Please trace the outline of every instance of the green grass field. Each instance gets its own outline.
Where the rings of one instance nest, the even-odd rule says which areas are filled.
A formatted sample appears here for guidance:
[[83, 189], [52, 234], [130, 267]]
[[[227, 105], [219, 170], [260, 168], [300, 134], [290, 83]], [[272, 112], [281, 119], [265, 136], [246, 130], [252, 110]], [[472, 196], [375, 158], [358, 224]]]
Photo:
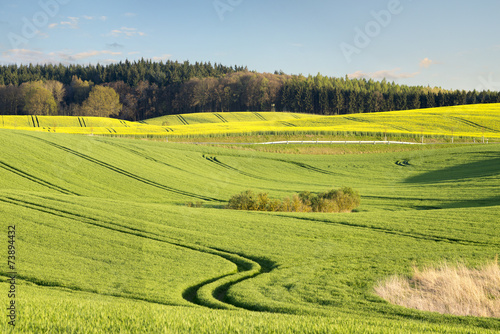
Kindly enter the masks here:
[[[455, 316], [412, 310], [390, 304], [375, 295], [373, 288], [378, 282], [394, 274], [409, 275], [413, 266], [459, 262], [475, 267], [491, 261], [499, 251], [498, 217], [500, 212], [500, 144], [424, 146], [403, 150], [395, 144], [374, 153], [362, 146], [352, 148], [350, 154], [322, 155], [288, 154], [120, 138], [0, 129], [0, 214], [3, 234], [0, 305], [7, 315], [8, 298], [7, 237], [8, 226], [16, 225], [16, 329], [12, 331], [5, 315], [0, 323], [1, 332], [52, 333], [253, 333], [257, 332], [276, 333], [494, 333], [500, 330], [500, 319]], [[357, 212], [340, 214], [248, 212], [223, 209], [230, 197], [247, 189], [269, 193], [270, 197], [281, 198], [305, 190], [319, 192], [347, 185], [359, 191], [363, 200]], [[188, 202], [202, 202], [202, 208], [187, 207]], [[314, 122], [312, 118], [304, 116], [296, 122]]]

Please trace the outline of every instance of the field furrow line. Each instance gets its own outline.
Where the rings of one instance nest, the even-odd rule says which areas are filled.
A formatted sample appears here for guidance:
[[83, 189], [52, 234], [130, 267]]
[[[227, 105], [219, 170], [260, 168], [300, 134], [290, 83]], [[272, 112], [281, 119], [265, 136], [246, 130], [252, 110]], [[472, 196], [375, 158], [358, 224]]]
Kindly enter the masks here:
[[459, 117], [453, 116], [449, 116], [447, 117], [455, 120], [472, 127], [479, 129], [483, 130], [481, 131], [487, 130], [492, 132], [499, 133], [500, 131], [496, 129], [491, 128], [486, 126], [481, 125], [470, 120]]
[[267, 121], [262, 115], [257, 112], [253, 112], [254, 115], [258, 118], [263, 121]]
[[329, 171], [316, 167], [303, 163], [294, 161], [284, 160], [276, 160], [278, 161], [290, 164], [315, 172], [328, 175], [337, 175], [336, 173]]
[[180, 171], [186, 171], [180, 168], [158, 160], [146, 154], [122, 145], [112, 142], [108, 141], [98, 140], [99, 142], [113, 146], [117, 147], [124, 150], [128, 151], [134, 154], [156, 163], [160, 164], [176, 169]]
[[189, 125], [189, 124], [182, 115], [177, 115], [177, 117], [183, 125]]
[[66, 195], [74, 195], [78, 196], [80, 195], [76, 193], [46, 181], [23, 171], [4, 162], [0, 161], [0, 168], [1, 168], [17, 175], [24, 178], [29, 180], [30, 181], [51, 189], [62, 193]]
[[220, 199], [197, 194], [182, 190], [170, 187], [142, 177], [115, 166], [111, 165], [107, 163], [84, 154], [73, 150], [66, 147], [43, 139], [28, 135], [24, 134], [26, 136], [37, 139], [46, 143], [47, 144], [57, 148], [88, 161], [95, 164], [112, 171], [145, 184], [167, 191], [181, 195], [207, 201], [223, 202], [225, 201]]
[[440, 242], [445, 242], [453, 244], [458, 244], [472, 246], [500, 246], [500, 244], [483, 242], [471, 240], [456, 238], [448, 238], [440, 236], [424, 234], [422, 233], [411, 233], [402, 231], [386, 229], [381, 227], [369, 226], [343, 222], [336, 222], [327, 220], [323, 220], [315, 218], [310, 218], [293, 216], [281, 215], [277, 216], [316, 222], [349, 227], [362, 229], [377, 232], [394, 235], [400, 236], [407, 237], [420, 240]]
[[345, 119], [356, 122], [367, 123], [372, 123], [372, 121], [367, 120], [354, 117], [346, 116], [344, 116]]
[[217, 113], [214, 113], [215, 116], [224, 123], [228, 123], [228, 122], [224, 117]]
[[243, 175], [260, 180], [273, 181], [273, 180], [257, 176], [240, 170], [236, 168], [226, 164], [218, 160], [217, 157], [213, 157], [205, 156], [205, 159], [217, 165], [226, 169], [231, 170]]

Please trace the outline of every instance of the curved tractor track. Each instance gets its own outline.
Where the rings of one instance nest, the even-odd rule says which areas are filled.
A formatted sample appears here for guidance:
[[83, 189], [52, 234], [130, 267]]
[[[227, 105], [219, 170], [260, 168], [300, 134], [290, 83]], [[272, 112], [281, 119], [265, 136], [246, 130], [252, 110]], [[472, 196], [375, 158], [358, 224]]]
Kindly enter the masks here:
[[[187, 301], [194, 304], [211, 308], [220, 309], [238, 309], [241, 308], [224, 301], [227, 292], [231, 286], [240, 282], [271, 270], [262, 268], [270, 268], [269, 264], [263, 266], [256, 261], [238, 254], [226, 251], [194, 244], [185, 243], [167, 236], [159, 235], [136, 228], [131, 227], [111, 221], [106, 221], [99, 218], [88, 216], [57, 208], [57, 207], [46, 202], [43, 205], [30, 200], [16, 198], [12, 196], [0, 196], [0, 202], [7, 204], [18, 206], [62, 218], [69, 219], [82, 223], [91, 225], [105, 229], [175, 246], [206, 254], [217, 256], [235, 264], [237, 268], [235, 272], [229, 273], [213, 278], [204, 281], [188, 288], [183, 292], [182, 297]], [[22, 279], [36, 284], [40, 283], [37, 278], [31, 277], [23, 277]], [[44, 285], [68, 288], [68, 287], [55, 283], [44, 284]], [[157, 301], [133, 297], [132, 299], [137, 299], [157, 303]]]

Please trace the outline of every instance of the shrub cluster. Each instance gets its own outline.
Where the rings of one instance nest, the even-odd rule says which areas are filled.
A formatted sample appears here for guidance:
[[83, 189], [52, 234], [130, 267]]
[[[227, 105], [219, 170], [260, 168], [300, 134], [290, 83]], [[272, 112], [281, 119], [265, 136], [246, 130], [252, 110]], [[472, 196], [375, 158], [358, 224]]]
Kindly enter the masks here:
[[248, 190], [236, 195], [232, 196], [229, 201], [228, 208], [238, 210], [269, 211], [292, 212], [351, 212], [360, 205], [360, 196], [358, 192], [348, 187], [344, 187], [336, 190], [334, 189], [324, 193], [314, 194], [308, 191], [305, 191], [282, 200], [269, 198], [268, 193], [262, 193], [256, 194], [252, 191]]

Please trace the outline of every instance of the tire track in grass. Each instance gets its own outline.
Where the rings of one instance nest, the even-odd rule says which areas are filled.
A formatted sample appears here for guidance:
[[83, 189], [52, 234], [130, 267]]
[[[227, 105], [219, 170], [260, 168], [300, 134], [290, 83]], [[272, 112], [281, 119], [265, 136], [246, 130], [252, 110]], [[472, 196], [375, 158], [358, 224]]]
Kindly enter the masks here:
[[297, 127], [297, 126], [291, 123], [285, 121], [281, 121], [282, 124], [287, 127]]
[[460, 122], [467, 125], [484, 131], [484, 130], [488, 130], [492, 132], [499, 133], [500, 131], [496, 129], [491, 128], [487, 126], [483, 126], [479, 124], [466, 119], [461, 117], [452, 116], [448, 116], [448, 118], [450, 118]]
[[214, 114], [218, 119], [222, 121], [222, 123], [228, 123], [228, 122], [224, 117], [217, 113], [214, 113]]
[[368, 123], [372, 124], [373, 122], [369, 120], [362, 119], [354, 117], [346, 116], [344, 116], [344, 118], [351, 121], [364, 123]]
[[256, 112], [253, 112], [254, 115], [258, 118], [263, 121], [267, 121], [262, 115]]
[[130, 152], [141, 157], [156, 163], [164, 165], [178, 170], [181, 171], [187, 172], [187, 171], [180, 168], [158, 160], [146, 154], [130, 148], [123, 146], [119, 144], [107, 141], [97, 139], [99, 142], [113, 146], [117, 147], [119, 148]]
[[358, 224], [343, 222], [338, 222], [326, 220], [315, 218], [311, 218], [301, 217], [290, 215], [278, 215], [277, 216], [288, 218], [292, 218], [300, 220], [311, 221], [328, 224], [349, 227], [355, 228], [388, 234], [412, 238], [414, 239], [421, 240], [440, 242], [445, 242], [453, 244], [458, 244], [472, 246], [500, 246], [500, 244], [483, 242], [464, 239], [456, 238], [448, 238], [440, 236], [431, 235], [420, 233], [411, 233], [402, 231], [392, 230], [381, 227], [369, 226]]
[[407, 132], [411, 132], [411, 131], [403, 127], [397, 125], [391, 124], [386, 124], [374, 122], [373, 121], [359, 118], [350, 116], [344, 116], [345, 119], [355, 122], [366, 123], [371, 124], [382, 125], [394, 128], [394, 129]]
[[329, 171], [303, 163], [295, 161], [285, 160], [279, 159], [275, 161], [278, 161], [294, 165], [308, 170], [311, 171], [327, 175], [337, 175], [336, 173]]
[[[238, 169], [222, 162], [217, 159], [217, 157], [212, 157], [204, 155], [203, 156], [204, 158], [210, 162], [215, 164], [221, 167], [238, 173], [246, 176], [260, 180], [275, 182], [278, 181], [275, 179], [263, 177], [262, 177], [245, 172]], [[283, 183], [287, 183], [295, 185], [302, 185], [302, 184], [310, 186], [312, 184], [307, 182], [282, 180], [279, 182]], [[284, 160], [283, 160], [282, 162], [289, 162]], [[280, 161], [282, 160], [278, 160], [276, 161]], [[334, 175], [333, 172], [332, 175]], [[324, 171], [327, 172], [329, 171]]]
[[[105, 221], [95, 218], [81, 215], [65, 210], [52, 207], [47, 204], [43, 205], [25, 200], [22, 200], [8, 196], [0, 196], [0, 202], [6, 203], [48, 214], [62, 218], [69, 219], [82, 223], [91, 225], [109, 230], [163, 243], [190, 250], [220, 257], [234, 264], [237, 268], [236, 272], [224, 274], [214, 278], [209, 279], [188, 288], [182, 293], [182, 297], [187, 301], [199, 305], [217, 309], [238, 309], [240, 308], [225, 302], [223, 300], [227, 291], [231, 286], [244, 280], [252, 278], [264, 272], [268, 272], [271, 270], [263, 271], [259, 263], [243, 256], [218, 249], [193, 244], [183, 243], [171, 238], [159, 235], [136, 228], [126, 226], [110, 221]], [[157, 303], [159, 302], [146, 299], [141, 300]]]
[[33, 127], [40, 127], [38, 119], [36, 115], [31, 115], [32, 123], [33, 123]]
[[176, 115], [180, 122], [184, 125], [189, 125], [189, 124], [182, 115]]
[[51, 189], [57, 191], [66, 195], [72, 195], [81, 196], [76, 193], [46, 181], [42, 179], [30, 174], [23, 171], [4, 162], [0, 160], [0, 168], [1, 168], [17, 175], [30, 181]]
[[122, 175], [153, 187], [167, 191], [177, 194], [189, 197], [195, 198], [206, 201], [225, 202], [225, 201], [220, 199], [201, 195], [178, 189], [167, 186], [148, 179], [142, 177], [115, 166], [109, 164], [105, 162], [66, 147], [44, 139], [29, 135], [23, 134], [24, 135], [41, 141], [49, 145], [64, 151], [70, 154], [74, 155], [87, 161]]
[[262, 177], [257, 176], [250, 173], [245, 172], [238, 169], [222, 162], [217, 159], [217, 157], [211, 157], [203, 155], [204, 158], [210, 162], [214, 163], [217, 165], [226, 169], [231, 170], [243, 175], [253, 178], [261, 180], [269, 181], [273, 181], [274, 180]]

